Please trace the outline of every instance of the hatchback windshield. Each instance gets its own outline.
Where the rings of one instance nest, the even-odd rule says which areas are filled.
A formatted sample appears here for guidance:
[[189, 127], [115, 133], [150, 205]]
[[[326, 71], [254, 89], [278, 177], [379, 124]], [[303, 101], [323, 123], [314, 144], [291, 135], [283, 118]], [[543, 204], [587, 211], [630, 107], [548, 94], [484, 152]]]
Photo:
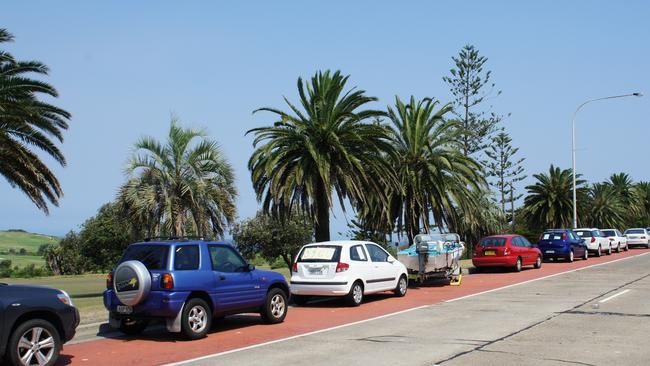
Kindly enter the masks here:
[[504, 246], [506, 242], [506, 238], [485, 238], [480, 241], [480, 246], [487, 247], [499, 247]]
[[319, 245], [315, 246], [310, 246], [304, 247], [300, 254], [298, 258], [298, 262], [339, 262], [341, 250], [341, 246], [323, 245]]
[[625, 234], [645, 234], [645, 231], [642, 229], [630, 229], [625, 231]]
[[126, 250], [120, 262], [121, 263], [130, 260], [136, 260], [141, 262], [150, 270], [161, 270], [166, 268], [169, 249], [170, 247], [166, 245], [131, 245]]

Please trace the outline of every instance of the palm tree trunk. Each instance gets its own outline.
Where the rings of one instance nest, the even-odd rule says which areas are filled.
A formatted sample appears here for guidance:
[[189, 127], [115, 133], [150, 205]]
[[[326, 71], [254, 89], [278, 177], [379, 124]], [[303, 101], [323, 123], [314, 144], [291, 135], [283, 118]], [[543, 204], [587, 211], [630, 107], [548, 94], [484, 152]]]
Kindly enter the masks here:
[[317, 242], [330, 241], [329, 220], [329, 204], [328, 206], [329, 197], [327, 197], [327, 191], [321, 178], [319, 176], [316, 183], [316, 209], [315, 232], [315, 238]]

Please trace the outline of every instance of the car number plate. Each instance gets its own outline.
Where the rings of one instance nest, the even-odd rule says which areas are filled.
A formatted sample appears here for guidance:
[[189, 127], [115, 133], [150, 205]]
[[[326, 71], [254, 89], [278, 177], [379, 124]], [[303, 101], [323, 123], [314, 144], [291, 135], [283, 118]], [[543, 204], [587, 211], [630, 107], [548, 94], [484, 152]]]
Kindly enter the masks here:
[[119, 305], [117, 307], [117, 312], [121, 314], [130, 314], [133, 312], [133, 308], [131, 306]]
[[484, 254], [487, 255], [493, 256], [497, 254], [496, 253], [495, 251], [485, 251]]
[[544, 252], [551, 254], [555, 253], [555, 251], [553, 250], [547, 250]]
[[327, 272], [327, 268], [310, 268], [309, 271], [310, 274], [317, 275], [325, 275]]

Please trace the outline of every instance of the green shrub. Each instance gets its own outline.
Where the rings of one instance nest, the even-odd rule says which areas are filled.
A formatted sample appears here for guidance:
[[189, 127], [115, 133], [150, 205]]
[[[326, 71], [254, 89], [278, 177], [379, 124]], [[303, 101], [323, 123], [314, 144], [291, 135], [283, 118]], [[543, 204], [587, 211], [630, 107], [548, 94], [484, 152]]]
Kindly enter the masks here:
[[286, 264], [284, 260], [280, 257], [279, 257], [271, 263], [270, 264], [271, 269], [286, 268], [287, 265]]

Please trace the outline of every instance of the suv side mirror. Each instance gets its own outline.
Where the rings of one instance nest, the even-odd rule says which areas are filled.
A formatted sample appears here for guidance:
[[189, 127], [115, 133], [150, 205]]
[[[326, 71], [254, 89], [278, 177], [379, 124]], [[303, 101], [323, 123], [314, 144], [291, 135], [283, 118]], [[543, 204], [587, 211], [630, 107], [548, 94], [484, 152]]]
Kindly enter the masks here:
[[248, 264], [246, 269], [247, 269], [248, 272], [251, 272], [255, 270], [255, 265], [252, 264]]

